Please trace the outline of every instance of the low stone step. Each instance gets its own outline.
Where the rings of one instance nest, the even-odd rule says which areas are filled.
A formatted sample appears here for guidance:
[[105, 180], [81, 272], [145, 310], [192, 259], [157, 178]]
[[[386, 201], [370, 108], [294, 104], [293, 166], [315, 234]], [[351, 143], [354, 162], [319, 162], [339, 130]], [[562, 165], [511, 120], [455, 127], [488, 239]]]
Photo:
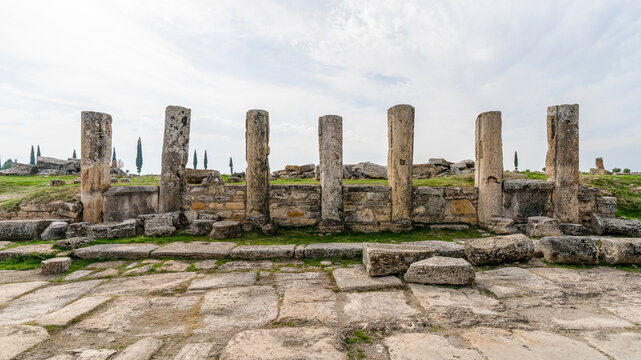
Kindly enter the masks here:
[[71, 259], [68, 257], [58, 257], [54, 258], [48, 259], [41, 262], [41, 274], [44, 275], [62, 274], [69, 270], [71, 266]]
[[545, 237], [540, 240], [538, 247], [541, 250], [546, 261], [555, 263], [564, 264], [589, 265], [594, 265], [598, 264], [599, 258], [599, 250], [597, 244], [602, 239], [598, 237], [560, 236]]
[[364, 243], [314, 243], [316, 244], [300, 245], [296, 248], [297, 255], [299, 252], [299, 247], [303, 255], [303, 257], [308, 259], [329, 258], [356, 258], [362, 255]]
[[229, 239], [233, 238], [238, 237], [242, 234], [242, 226], [240, 222], [228, 220], [226, 221], [222, 221], [212, 224], [212, 230], [209, 236], [215, 239]]
[[83, 259], [140, 259], [150, 257], [152, 251], [158, 248], [158, 245], [147, 243], [132, 243], [130, 244], [109, 244], [95, 245], [78, 249], [74, 251], [74, 256]]
[[422, 246], [435, 249], [436, 251], [436, 255], [439, 256], [459, 258], [465, 258], [465, 253], [463, 245], [452, 242], [432, 240], [428, 240], [424, 241], [418, 241], [401, 243], [404, 245], [411, 245]]
[[473, 266], [464, 259], [436, 256], [413, 263], [410, 266], [404, 277], [405, 282], [427, 284], [454, 285], [462, 285], [471, 284], [475, 278], [475, 272]]
[[79, 237], [75, 237], [59, 240], [55, 242], [55, 245], [62, 248], [72, 250], [70, 249], [75, 249], [85, 245], [93, 241], [93, 239], [89, 237], [85, 236], [81, 236]]
[[289, 259], [294, 258], [295, 245], [243, 245], [235, 248], [230, 252], [230, 257], [247, 260], [256, 260], [279, 259]]
[[237, 244], [230, 242], [174, 242], [152, 251], [151, 256], [163, 258], [168, 257], [172, 257], [196, 259], [216, 259], [223, 258], [229, 255], [231, 251]]
[[437, 250], [431, 247], [412, 245], [384, 244], [365, 244], [363, 252], [363, 262], [367, 271], [370, 276], [381, 276], [401, 273], [406, 271], [412, 263], [437, 255]]
[[31, 254], [42, 255], [51, 255], [55, 253], [55, 250], [53, 250], [53, 244], [32, 244], [30, 245], [26, 245], [15, 247], [5, 249], [0, 251], [0, 261], [9, 259], [9, 258], [17, 256], [26, 256]]
[[335, 280], [337, 287], [342, 291], [376, 290], [395, 287], [402, 287], [402, 282], [397, 276], [392, 276], [370, 277], [364, 266], [360, 265], [352, 268], [342, 268], [334, 270], [332, 274]]
[[532, 258], [534, 253], [534, 247], [532, 241], [526, 236], [522, 234], [507, 235], [485, 238], [473, 239], [466, 241], [464, 246], [467, 259], [472, 265], [483, 265], [507, 263], [526, 261]]

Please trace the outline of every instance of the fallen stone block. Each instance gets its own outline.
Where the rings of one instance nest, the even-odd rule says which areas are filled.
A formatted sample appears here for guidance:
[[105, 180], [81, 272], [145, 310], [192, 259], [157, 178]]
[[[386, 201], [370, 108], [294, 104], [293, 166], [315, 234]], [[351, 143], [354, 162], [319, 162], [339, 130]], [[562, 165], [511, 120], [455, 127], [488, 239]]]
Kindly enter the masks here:
[[148, 337], [138, 341], [124, 350], [118, 355], [113, 360], [146, 360], [150, 359], [157, 352], [158, 352], [163, 345], [163, 341], [152, 338]]
[[196, 236], [204, 236], [209, 234], [215, 221], [214, 220], [200, 219], [194, 219], [188, 229], [185, 232], [188, 234]]
[[4, 220], [0, 222], [0, 240], [18, 241], [33, 240], [37, 239], [45, 229], [49, 226], [52, 221], [50, 220]]
[[589, 229], [584, 226], [580, 224], [562, 223], [558, 225], [560, 229], [564, 235], [580, 236], [585, 235], [589, 235], [590, 232]]
[[285, 259], [289, 259], [294, 258], [294, 251], [295, 245], [243, 245], [235, 248], [230, 252], [230, 257], [235, 258], [249, 260]]
[[367, 271], [370, 276], [381, 276], [401, 273], [406, 271], [412, 263], [437, 255], [437, 250], [433, 248], [429, 247], [413, 245], [379, 244], [365, 244], [363, 251], [363, 262]]
[[506, 218], [494, 217], [487, 225], [487, 229], [497, 234], [502, 235], [513, 234], [519, 232], [515, 225], [514, 220], [510, 218]]
[[618, 264], [641, 264], [641, 238], [601, 238], [600, 252], [602, 259], [611, 265]]
[[436, 251], [436, 256], [452, 257], [457, 258], [465, 258], [465, 253], [463, 245], [452, 242], [433, 240], [428, 240], [424, 241], [418, 241], [401, 243], [404, 245], [409, 245], [422, 246], [435, 249]]
[[277, 231], [277, 227], [273, 223], [270, 223], [266, 224], [261, 227], [261, 231], [264, 236], [271, 236], [275, 235]]
[[6, 260], [12, 257], [21, 256], [27, 256], [32, 254], [41, 255], [54, 255], [55, 251], [52, 244], [34, 244], [32, 245], [26, 245], [10, 248], [5, 249], [0, 251], [0, 260]]
[[85, 236], [86, 237], [76, 237], [65, 239], [59, 240], [55, 242], [55, 245], [62, 248], [67, 249], [75, 249], [85, 245], [93, 241], [93, 239]]
[[41, 274], [44, 275], [62, 274], [69, 270], [71, 266], [71, 259], [68, 257], [56, 257], [58, 258], [53, 258], [45, 260], [41, 262]]
[[532, 258], [534, 251], [533, 242], [523, 234], [516, 234], [485, 238], [472, 239], [465, 242], [465, 250], [466, 256], [469, 262], [474, 265], [481, 265], [507, 263], [526, 261]]
[[43, 232], [40, 239], [49, 241], [50, 240], [56, 240], [65, 238], [68, 225], [66, 222], [61, 222], [57, 221], [51, 223]]
[[435, 256], [430, 258], [413, 263], [410, 266], [404, 277], [405, 282], [427, 284], [458, 285], [463, 285], [470, 284], [474, 281], [475, 273], [473, 266], [463, 259]]
[[68, 225], [66, 233], [66, 237], [69, 238], [82, 237], [86, 237], [90, 235], [89, 233], [89, 229], [91, 225], [89, 222], [80, 222], [78, 223], [73, 223]]
[[563, 234], [556, 220], [548, 217], [540, 216], [528, 217], [527, 229], [526, 231], [527, 235], [535, 237], [558, 236], [563, 235]]
[[356, 258], [362, 255], [363, 249], [363, 243], [317, 243], [304, 246], [304, 258], [310, 259], [331, 258]]
[[593, 228], [597, 235], [620, 235], [636, 237], [641, 237], [641, 221], [637, 219], [608, 218], [593, 214], [592, 223]]
[[332, 274], [335, 280], [337, 287], [342, 291], [376, 290], [397, 287], [402, 287], [402, 282], [397, 276], [392, 276], [370, 277], [364, 266], [360, 265], [352, 268], [340, 268], [333, 271]]
[[242, 234], [242, 226], [240, 222], [228, 220], [224, 221], [217, 222], [212, 225], [212, 230], [209, 236], [215, 239], [229, 239], [233, 238], [238, 237]]
[[595, 237], [559, 236], [541, 238], [539, 245], [541, 250], [546, 261], [561, 264], [579, 264], [594, 265], [598, 264], [599, 252], [597, 245], [601, 238]]
[[133, 243], [131, 244], [111, 244], [95, 245], [78, 249], [74, 251], [74, 256], [83, 259], [140, 259], [149, 257], [151, 252], [159, 247], [158, 245], [146, 243]]
[[231, 251], [236, 245], [235, 243], [227, 242], [174, 242], [152, 251], [151, 255], [154, 257], [161, 257], [159, 258], [171, 257], [197, 259], [216, 259], [223, 258], [229, 255]]
[[145, 220], [144, 225], [144, 234], [147, 236], [157, 237], [168, 236], [172, 235], [177, 229], [173, 225], [172, 218], [165, 216], [155, 216]]

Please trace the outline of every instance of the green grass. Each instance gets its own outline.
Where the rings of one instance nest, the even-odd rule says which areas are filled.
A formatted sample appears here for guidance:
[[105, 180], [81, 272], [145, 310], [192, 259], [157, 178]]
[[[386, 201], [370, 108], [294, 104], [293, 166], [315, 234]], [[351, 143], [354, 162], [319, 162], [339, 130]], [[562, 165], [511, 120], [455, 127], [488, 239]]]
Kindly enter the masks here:
[[29, 270], [39, 268], [42, 261], [56, 256], [52, 254], [48, 255], [36, 254], [30, 254], [28, 255], [20, 255], [14, 256], [6, 260], [0, 262], [0, 270]]
[[[367, 233], [345, 232], [337, 234], [321, 234], [316, 227], [292, 228], [279, 228], [277, 233], [273, 236], [265, 236], [258, 230], [243, 233], [240, 237], [229, 240], [241, 245], [262, 245], [285, 244], [299, 244], [344, 242], [398, 243], [412, 241], [435, 240], [449, 241], [460, 238], [471, 238], [480, 237], [480, 233], [475, 228], [465, 231], [443, 230], [430, 230], [426, 228], [417, 228], [405, 233], [394, 233], [387, 231], [375, 233]], [[153, 243], [162, 245], [178, 241], [188, 242], [193, 241], [217, 241], [201, 236], [194, 236], [181, 233], [166, 237], [152, 237], [140, 236], [131, 238], [111, 239], [98, 239], [88, 245], [116, 243]]]
[[641, 176], [635, 175], [587, 175], [582, 178], [582, 184], [590, 186], [597, 187], [610, 193], [617, 198], [618, 202], [616, 215], [621, 217], [641, 219], [641, 190], [635, 190], [641, 187]]

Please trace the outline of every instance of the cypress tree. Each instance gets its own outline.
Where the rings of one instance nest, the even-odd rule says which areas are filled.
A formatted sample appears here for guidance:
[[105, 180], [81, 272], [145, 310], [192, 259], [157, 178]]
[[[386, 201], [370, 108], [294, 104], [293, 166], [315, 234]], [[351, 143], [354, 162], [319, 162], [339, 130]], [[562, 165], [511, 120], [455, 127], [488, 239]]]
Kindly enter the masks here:
[[11, 168], [13, 162], [12, 159], [9, 159], [6, 161], [5, 162], [0, 169], [3, 170]]
[[32, 144], [31, 148], [30, 157], [30, 163], [31, 165], [35, 165], [36, 161], [35, 160], [34, 148]]
[[40, 157], [41, 155], [41, 153], [40, 148], [38, 143], [37, 148], [37, 156]]
[[516, 151], [515, 152], [514, 157], [514, 161], [515, 171], [518, 172], [518, 155]]
[[204, 169], [207, 169], [208, 165], [207, 151], [205, 149], [203, 161]]
[[137, 171], [139, 175], [140, 175], [143, 163], [142, 146], [141, 142], [141, 138], [139, 136], [137, 143], [137, 148], [136, 165]]
[[74, 148], [72, 156], [73, 159], [77, 159], [76, 151]]
[[195, 169], [197, 169], [197, 155], [196, 150], [194, 150], [193, 161], [194, 170]]
[[233, 173], [233, 164], [232, 157], [230, 157], [229, 163], [230, 171], [230, 175], [233, 175], [234, 171]]
[[113, 151], [112, 161], [116, 161], [117, 160], [116, 157], [116, 150], [114, 146]]

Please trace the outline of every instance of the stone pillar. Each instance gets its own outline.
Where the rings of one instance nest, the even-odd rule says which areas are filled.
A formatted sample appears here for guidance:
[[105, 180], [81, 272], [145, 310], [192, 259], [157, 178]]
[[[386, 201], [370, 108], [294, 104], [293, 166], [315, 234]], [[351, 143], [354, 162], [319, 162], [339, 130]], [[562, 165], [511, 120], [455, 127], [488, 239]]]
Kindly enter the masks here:
[[318, 228], [323, 232], [340, 232], [344, 230], [343, 206], [343, 199], [342, 186], [343, 182], [342, 117], [334, 115], [327, 115], [319, 118], [318, 132], [319, 138], [320, 171], [321, 193], [321, 221]]
[[247, 164], [246, 175], [246, 211], [245, 220], [248, 225], [259, 227], [270, 222], [269, 207], [269, 199], [270, 173], [268, 156], [270, 152], [269, 145], [269, 115], [267, 111], [261, 110], [249, 110], [246, 115], [246, 160]]
[[596, 169], [600, 170], [604, 170], [604, 163], [603, 158], [600, 157], [595, 159], [595, 163]]
[[503, 210], [503, 194], [502, 190], [503, 176], [502, 124], [501, 111], [492, 111], [479, 114], [476, 120], [476, 143], [475, 147], [476, 157], [475, 184], [479, 191], [478, 204], [477, 212], [480, 225], [488, 225], [494, 217], [501, 217]]
[[179, 211], [183, 208], [182, 199], [186, 184], [185, 173], [186, 164], [188, 160], [191, 110], [180, 106], [168, 106], [166, 109], [161, 171], [161, 182], [159, 196], [159, 213]]
[[555, 219], [560, 223], [579, 223], [579, 202], [578, 198], [579, 184], [579, 130], [578, 126], [579, 104], [566, 105], [549, 106], [547, 110], [547, 122], [548, 150], [546, 160], [546, 171], [548, 180], [554, 184], [552, 199], [552, 206]]
[[94, 223], [98, 223], [102, 221], [103, 200], [103, 194], [110, 186], [110, 166], [112, 143], [112, 119], [110, 115], [96, 112], [81, 112], [81, 189], [80, 193], [83, 206], [83, 221]]
[[391, 201], [392, 201], [390, 230], [396, 232], [411, 230], [411, 218], [413, 205], [412, 188], [413, 149], [414, 139], [414, 125], [415, 109], [410, 105], [397, 105], [388, 109], [388, 159], [387, 168], [388, 182], [391, 189]]

